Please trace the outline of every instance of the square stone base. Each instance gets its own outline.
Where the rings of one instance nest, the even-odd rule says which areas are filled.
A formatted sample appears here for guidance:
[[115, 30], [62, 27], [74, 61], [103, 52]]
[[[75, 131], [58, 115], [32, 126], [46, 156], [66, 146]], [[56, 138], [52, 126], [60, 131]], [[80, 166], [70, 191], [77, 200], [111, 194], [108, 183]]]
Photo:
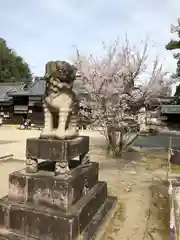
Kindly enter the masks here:
[[37, 173], [26, 173], [25, 169], [14, 172], [9, 175], [9, 185], [8, 200], [19, 203], [30, 203], [36, 205], [44, 205], [50, 207], [57, 208], [63, 211], [67, 211], [71, 205], [76, 203], [84, 194], [97, 184], [98, 180], [99, 163], [92, 162], [86, 165], [81, 165], [71, 170], [71, 174], [67, 178], [63, 178], [60, 176], [54, 176], [53, 172], [49, 171], [40, 171]]
[[107, 184], [104, 182], [99, 182], [85, 195], [74, 205], [70, 208], [68, 212], [64, 213], [64, 212], [51, 209], [40, 206], [36, 208], [31, 204], [20, 204], [8, 201], [7, 197], [0, 200], [0, 239], [7, 240], [29, 240], [33, 239], [46, 240], [72, 240], [81, 239], [88, 240], [92, 239], [96, 232], [100, 224], [108, 212], [114, 205], [117, 198], [107, 197]]

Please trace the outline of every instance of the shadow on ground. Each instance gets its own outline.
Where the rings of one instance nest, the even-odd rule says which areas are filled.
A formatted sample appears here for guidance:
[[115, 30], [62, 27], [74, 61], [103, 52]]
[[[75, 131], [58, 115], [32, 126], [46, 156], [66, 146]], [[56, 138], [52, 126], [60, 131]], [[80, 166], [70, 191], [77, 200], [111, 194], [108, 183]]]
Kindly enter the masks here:
[[19, 141], [12, 141], [4, 140], [0, 140], [0, 145], [4, 144], [8, 144], [17, 142]]

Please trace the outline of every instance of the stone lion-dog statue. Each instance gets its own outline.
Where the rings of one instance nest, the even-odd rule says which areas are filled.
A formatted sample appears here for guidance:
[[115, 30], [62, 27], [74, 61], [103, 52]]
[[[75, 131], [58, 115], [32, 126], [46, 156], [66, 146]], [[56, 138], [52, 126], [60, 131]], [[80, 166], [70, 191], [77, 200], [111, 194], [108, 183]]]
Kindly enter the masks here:
[[46, 64], [45, 68], [46, 88], [45, 86], [44, 102], [43, 106], [44, 110], [44, 127], [41, 133], [40, 138], [50, 137], [54, 137], [58, 139], [62, 139], [71, 138], [78, 136], [79, 129], [78, 126], [78, 119], [79, 105], [76, 97], [76, 93], [73, 90], [73, 83], [76, 78], [76, 74], [77, 70], [76, 67], [64, 61], [51, 61]]

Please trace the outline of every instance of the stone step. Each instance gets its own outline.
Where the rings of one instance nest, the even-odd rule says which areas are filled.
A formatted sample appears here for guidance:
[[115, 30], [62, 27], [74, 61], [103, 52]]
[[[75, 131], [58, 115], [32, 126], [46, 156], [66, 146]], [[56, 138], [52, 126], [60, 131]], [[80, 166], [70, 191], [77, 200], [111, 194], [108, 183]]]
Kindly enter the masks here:
[[11, 173], [9, 176], [9, 185], [8, 200], [16, 202], [23, 203], [29, 202], [35, 204], [35, 206], [41, 204], [50, 207], [55, 207], [67, 212], [71, 205], [76, 203], [82, 196], [86, 192], [90, 190], [93, 186], [97, 184], [98, 180], [98, 171], [99, 167], [98, 163], [93, 162], [86, 165], [81, 165], [71, 171], [71, 175], [66, 179], [64, 179], [59, 176], [54, 176], [54, 173], [49, 171], [40, 171], [37, 173], [27, 174], [25, 169]]
[[[97, 237], [99, 239], [100, 236], [100, 239], [104, 232], [104, 229], [102, 232], [102, 228], [104, 228], [103, 222], [104, 223], [105, 222], [106, 223], [111, 214], [115, 212], [115, 208], [117, 200], [117, 198], [115, 197], [107, 197], [106, 201], [105, 202], [94, 216], [91, 221], [84, 230], [79, 236], [79, 239], [84, 240], [88, 240], [93, 239]], [[6, 229], [0, 229], [0, 240], [37, 240], [37, 238], [33, 238], [25, 236], [21, 234], [14, 233]], [[39, 238], [39, 240], [49, 240], [49, 237], [43, 236], [43, 238]], [[59, 240], [61, 240], [61, 238], [56, 238]], [[73, 239], [74, 240], [78, 238]]]
[[52, 209], [40, 206], [38, 208], [31, 204], [20, 204], [8, 201], [7, 196], [0, 200], [0, 225], [1, 227], [9, 229], [15, 233], [20, 234], [34, 238], [48, 240], [73, 240], [77, 238], [85, 230], [101, 207], [103, 206], [107, 199], [107, 184], [104, 182], [99, 182], [95, 186], [74, 205], [70, 208], [68, 212], [63, 212], [56, 209]]

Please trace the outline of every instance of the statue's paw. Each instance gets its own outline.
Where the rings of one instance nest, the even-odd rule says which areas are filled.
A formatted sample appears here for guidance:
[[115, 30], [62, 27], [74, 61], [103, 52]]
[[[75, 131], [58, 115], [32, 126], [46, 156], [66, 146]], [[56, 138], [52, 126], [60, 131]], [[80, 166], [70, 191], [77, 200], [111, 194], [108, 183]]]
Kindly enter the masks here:
[[40, 133], [40, 137], [47, 137], [54, 136], [54, 135], [53, 131], [48, 130], [44, 130]]
[[54, 131], [53, 133], [56, 138], [61, 139], [72, 138], [78, 136], [78, 132], [74, 131], [70, 131], [66, 130], [68, 131]]
[[65, 137], [75, 137], [79, 135], [79, 132], [77, 131], [71, 131], [67, 130], [65, 133]]
[[65, 131], [61, 130], [62, 131], [58, 131], [54, 130], [55, 131], [51, 131], [53, 132], [53, 136], [54, 136], [59, 139], [65, 139], [66, 138], [65, 133]]

